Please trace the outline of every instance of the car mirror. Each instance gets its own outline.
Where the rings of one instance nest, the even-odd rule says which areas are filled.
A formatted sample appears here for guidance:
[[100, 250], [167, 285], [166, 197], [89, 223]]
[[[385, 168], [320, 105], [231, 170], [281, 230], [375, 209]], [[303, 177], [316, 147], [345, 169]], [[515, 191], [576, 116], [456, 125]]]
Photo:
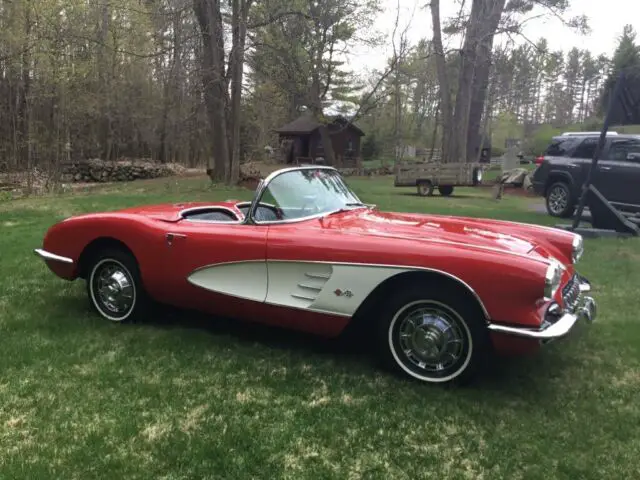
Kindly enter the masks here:
[[636, 152], [632, 152], [634, 153], [628, 153], [626, 157], [626, 160], [629, 161], [640, 161], [640, 153]]

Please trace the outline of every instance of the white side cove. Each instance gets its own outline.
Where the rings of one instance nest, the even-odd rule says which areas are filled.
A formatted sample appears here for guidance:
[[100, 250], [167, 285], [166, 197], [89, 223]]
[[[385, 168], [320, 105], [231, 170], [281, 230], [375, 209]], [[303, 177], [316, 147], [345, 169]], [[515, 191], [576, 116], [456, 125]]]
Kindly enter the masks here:
[[216, 264], [197, 269], [190, 274], [187, 280], [194, 285], [213, 292], [229, 295], [260, 302], [264, 302], [267, 295], [268, 275], [266, 261], [248, 261]]
[[400, 268], [390, 268], [378, 266], [277, 261], [268, 261], [269, 285], [266, 303], [283, 306], [302, 308], [322, 312], [345, 316], [352, 316], [370, 293], [383, 281], [397, 274], [408, 270]]
[[397, 274], [411, 270], [410, 268], [378, 266], [286, 261], [246, 261], [242, 262], [218, 264], [201, 268], [193, 272], [188, 278], [192, 284], [211, 291], [279, 306], [294, 308], [344, 316], [352, 316], [367, 297], [380, 283]]

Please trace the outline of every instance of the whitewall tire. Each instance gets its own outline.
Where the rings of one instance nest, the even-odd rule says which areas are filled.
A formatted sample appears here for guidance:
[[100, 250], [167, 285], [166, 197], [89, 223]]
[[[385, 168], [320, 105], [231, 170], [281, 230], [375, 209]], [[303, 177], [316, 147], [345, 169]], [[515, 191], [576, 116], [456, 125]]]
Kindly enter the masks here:
[[381, 359], [388, 367], [406, 377], [430, 384], [464, 384], [474, 378], [485, 358], [488, 348], [488, 336], [477, 308], [469, 303], [465, 296], [450, 292], [435, 292], [427, 286], [421, 288], [411, 287], [395, 295], [384, 308], [378, 326], [378, 347]]
[[139, 270], [134, 257], [126, 251], [115, 249], [108, 249], [98, 253], [92, 258], [87, 279], [87, 293], [93, 309], [104, 318], [114, 323], [122, 323], [138, 319], [147, 308], [147, 299], [142, 287]]

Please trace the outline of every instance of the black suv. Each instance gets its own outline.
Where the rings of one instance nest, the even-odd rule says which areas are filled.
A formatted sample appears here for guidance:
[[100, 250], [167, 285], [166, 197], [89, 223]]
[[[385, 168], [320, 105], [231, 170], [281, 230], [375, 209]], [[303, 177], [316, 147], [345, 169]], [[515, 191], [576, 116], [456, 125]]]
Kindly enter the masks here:
[[[539, 165], [533, 176], [533, 186], [536, 193], [546, 198], [547, 211], [552, 216], [568, 218], [573, 216], [581, 193], [581, 188], [589, 170], [600, 134], [595, 133], [568, 133], [555, 137], [543, 156], [538, 158]], [[640, 212], [640, 135], [617, 134], [609, 131], [604, 149], [601, 154], [597, 168], [592, 177], [592, 182], [605, 198], [619, 210], [633, 212]]]

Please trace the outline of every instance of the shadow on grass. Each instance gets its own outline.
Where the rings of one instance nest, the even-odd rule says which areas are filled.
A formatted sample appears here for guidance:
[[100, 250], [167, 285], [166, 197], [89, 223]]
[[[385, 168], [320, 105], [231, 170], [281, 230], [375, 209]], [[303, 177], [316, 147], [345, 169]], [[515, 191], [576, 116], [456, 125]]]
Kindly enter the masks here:
[[[336, 338], [329, 339], [315, 335], [268, 325], [209, 315], [201, 312], [162, 305], [157, 308], [152, 317], [138, 324], [142, 328], [181, 332], [192, 330], [211, 338], [212, 343], [235, 343], [245, 355], [251, 355], [251, 346], [256, 344], [273, 350], [277, 358], [277, 351], [287, 351], [301, 358], [317, 358], [328, 357], [340, 364], [345, 372], [353, 371], [354, 377], [370, 372], [372, 376], [383, 372], [398, 389], [416, 392], [426, 389], [437, 394], [439, 387], [435, 385], [424, 385], [395, 372], [386, 371], [376, 360], [373, 341], [370, 334], [371, 329], [346, 330], [344, 334]], [[573, 337], [552, 343], [533, 356], [515, 357], [491, 357], [484, 371], [474, 382], [462, 388], [454, 388], [454, 393], [471, 402], [495, 402], [496, 406], [515, 402], [536, 407], [542, 396], [551, 404], [560, 393], [557, 380], [576, 361], [567, 345], [579, 341], [584, 332], [577, 332]], [[56, 299], [56, 310], [65, 311], [64, 318], [83, 319], [84, 326], [78, 327], [90, 329], [93, 324], [104, 321], [91, 310], [87, 297], [65, 296]], [[46, 323], [45, 330], [64, 330], [69, 325]]]
[[[328, 355], [339, 360], [341, 364], [347, 363], [353, 366], [355, 370], [370, 370], [372, 374], [383, 369], [376, 360], [371, 334], [363, 333], [362, 329], [352, 330], [347, 328], [341, 336], [329, 339], [315, 335], [263, 324], [213, 316], [195, 311], [162, 306], [162, 313], [152, 321], [146, 321], [145, 325], [161, 329], [193, 329], [213, 336], [231, 336], [233, 340], [242, 344], [252, 344], [257, 343], [270, 349], [291, 351], [303, 355]], [[536, 403], [538, 398], [531, 396], [531, 392], [553, 398], [555, 389], [547, 380], [561, 374], [563, 364], [571, 362], [556, 351], [548, 352], [544, 348], [536, 355], [525, 357], [502, 357], [492, 356], [482, 374], [472, 383], [459, 390], [474, 395], [480, 392], [490, 397], [497, 396], [503, 400], [516, 399], [522, 401]], [[400, 374], [387, 371], [391, 378], [399, 381], [408, 388], [420, 387], [419, 383]], [[424, 385], [424, 388], [439, 388], [436, 386]]]

